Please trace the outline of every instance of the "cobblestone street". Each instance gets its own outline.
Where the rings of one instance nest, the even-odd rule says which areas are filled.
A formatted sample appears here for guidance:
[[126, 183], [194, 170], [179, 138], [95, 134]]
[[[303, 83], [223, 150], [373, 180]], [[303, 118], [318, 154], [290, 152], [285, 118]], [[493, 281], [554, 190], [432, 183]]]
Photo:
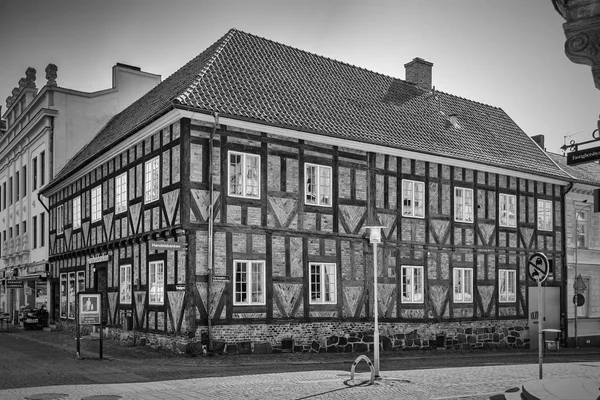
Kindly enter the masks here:
[[[122, 347], [112, 341], [105, 341], [105, 359], [97, 360], [98, 341], [82, 340], [82, 360], [77, 360], [74, 337], [67, 332], [18, 331], [0, 335], [0, 399], [45, 399], [58, 398], [81, 399], [91, 396], [121, 396], [104, 398], [146, 399], [151, 398], [172, 399], [214, 398], [219, 399], [252, 398], [305, 399], [364, 398], [449, 399], [487, 399], [539, 376], [535, 351], [503, 352], [440, 353], [435, 351], [412, 353], [403, 352], [382, 353], [382, 378], [372, 386], [367, 385], [370, 376], [364, 363], [358, 364], [354, 381], [350, 379], [350, 368], [357, 354], [287, 354], [199, 357], [177, 357], [138, 347]], [[575, 352], [568, 349], [547, 356], [544, 366], [544, 378], [562, 378], [577, 377], [595, 379], [600, 377], [600, 349], [588, 348]]]

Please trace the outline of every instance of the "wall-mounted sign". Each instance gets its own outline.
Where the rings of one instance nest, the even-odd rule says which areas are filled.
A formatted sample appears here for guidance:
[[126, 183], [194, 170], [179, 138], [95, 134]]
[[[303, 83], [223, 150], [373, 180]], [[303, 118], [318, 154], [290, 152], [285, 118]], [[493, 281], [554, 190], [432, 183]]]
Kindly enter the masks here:
[[574, 151], [567, 153], [567, 165], [576, 165], [596, 161], [600, 159], [600, 147], [591, 148], [582, 150]]
[[226, 275], [214, 275], [212, 279], [215, 282], [222, 282], [229, 283], [231, 279], [230, 276]]
[[187, 242], [181, 242], [159, 241], [148, 241], [150, 250], [156, 250], [179, 251], [183, 251], [187, 250]]
[[101, 300], [101, 293], [79, 293], [79, 324], [95, 325], [100, 324], [100, 320], [102, 307]]
[[107, 254], [103, 255], [90, 257], [87, 259], [88, 264], [92, 264], [96, 263], [105, 262], [109, 261], [110, 256]]
[[181, 284], [177, 284], [179, 285], [176, 285], [176, 290], [179, 291], [184, 291], [185, 289], [185, 285]]
[[6, 281], [6, 288], [9, 289], [20, 289], [24, 288], [24, 281], [21, 280], [9, 279], [7, 280]]

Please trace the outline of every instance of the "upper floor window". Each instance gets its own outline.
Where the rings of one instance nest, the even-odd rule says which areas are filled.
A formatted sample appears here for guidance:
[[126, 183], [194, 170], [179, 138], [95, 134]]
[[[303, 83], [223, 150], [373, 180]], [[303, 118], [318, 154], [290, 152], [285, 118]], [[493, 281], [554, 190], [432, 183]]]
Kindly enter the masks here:
[[40, 154], [40, 186], [43, 186], [45, 183], [45, 151], [42, 151]]
[[310, 304], [334, 304], [337, 302], [336, 287], [336, 265], [328, 263], [310, 263]]
[[587, 217], [587, 211], [582, 210], [580, 211], [576, 211], [576, 246], [579, 248], [587, 248], [588, 239], [587, 241], [588, 234]]
[[34, 157], [32, 161], [32, 190], [36, 190], [37, 188], [37, 157]]
[[127, 265], [121, 265], [120, 268], [120, 279], [119, 277], [120, 284], [119, 288], [120, 292], [120, 304], [131, 304], [132, 296], [132, 286], [131, 265], [129, 264]]
[[44, 247], [45, 245], [45, 215], [43, 211], [40, 215], [40, 247]]
[[32, 225], [33, 229], [32, 234], [32, 247], [33, 249], [37, 248], [37, 243], [38, 243], [37, 239], [38, 233], [37, 220], [37, 216], [33, 216], [32, 221]]
[[148, 274], [149, 284], [149, 304], [153, 304], [160, 305], [164, 304], [164, 261], [155, 261], [149, 263], [149, 270]]
[[265, 297], [265, 265], [264, 261], [238, 261], [233, 262], [235, 266], [234, 285], [235, 290], [234, 305], [262, 305], [266, 304]]
[[102, 213], [102, 186], [98, 186], [93, 188], [91, 192], [91, 218], [92, 222], [100, 221]]
[[159, 156], [145, 162], [145, 194], [144, 198], [146, 203], [158, 200], [159, 196]]
[[127, 211], [127, 173], [124, 173], [116, 177], [115, 186], [115, 213], [119, 213]]
[[516, 270], [499, 269], [499, 302], [516, 302]]
[[402, 266], [402, 303], [423, 303], [423, 267], [419, 266]]
[[501, 193], [499, 196], [499, 222], [500, 226], [507, 227], [516, 227], [516, 196], [514, 195], [505, 194]]
[[20, 196], [20, 191], [19, 182], [20, 184], [19, 172], [16, 172], [15, 176], [15, 180], [14, 182], [15, 186], [14, 190], [15, 200], [19, 200]]
[[402, 180], [402, 194], [403, 198], [402, 205], [402, 216], [424, 218], [424, 182], [408, 180]]
[[454, 295], [454, 302], [459, 303], [468, 303], [473, 301], [473, 268], [454, 268], [453, 271]]
[[81, 227], [81, 198], [82, 197], [78, 196], [73, 199], [73, 229], [77, 229]]
[[229, 195], [243, 197], [256, 198], [260, 198], [260, 157], [255, 155], [230, 151], [229, 156], [228, 176], [229, 180]]
[[22, 169], [22, 197], [24, 198], [27, 194], [27, 166], [23, 166]]
[[332, 171], [331, 167], [306, 163], [305, 168], [305, 177], [306, 199], [304, 203], [325, 206], [331, 206], [332, 180]]
[[[589, 317], [590, 303], [591, 298], [590, 277], [582, 277], [584, 285], [585, 285], [586, 289], [579, 292], [584, 298], [584, 302], [583, 306], [577, 307], [577, 317]], [[594, 304], [591, 305], [594, 307]]]
[[63, 232], [63, 222], [64, 224], [63, 215], [63, 205], [58, 205], [56, 211], [56, 224], [57, 234], [62, 234]]
[[472, 189], [456, 187], [455, 190], [455, 221], [462, 222], [473, 222], [473, 191]]
[[552, 231], [553, 227], [552, 214], [552, 201], [538, 199], [537, 206], [538, 204], [538, 230]]

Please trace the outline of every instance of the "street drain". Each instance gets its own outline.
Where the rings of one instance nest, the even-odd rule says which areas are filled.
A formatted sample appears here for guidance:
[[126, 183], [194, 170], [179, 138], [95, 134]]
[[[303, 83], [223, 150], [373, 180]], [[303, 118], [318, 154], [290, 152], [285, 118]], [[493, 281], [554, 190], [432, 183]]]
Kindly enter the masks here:
[[51, 400], [62, 399], [68, 397], [68, 394], [52, 393], [40, 393], [42, 394], [37, 394], [29, 395], [24, 398], [27, 400]]
[[91, 396], [83, 397], [82, 400], [116, 400], [121, 399], [121, 396], [117, 395], [95, 395]]

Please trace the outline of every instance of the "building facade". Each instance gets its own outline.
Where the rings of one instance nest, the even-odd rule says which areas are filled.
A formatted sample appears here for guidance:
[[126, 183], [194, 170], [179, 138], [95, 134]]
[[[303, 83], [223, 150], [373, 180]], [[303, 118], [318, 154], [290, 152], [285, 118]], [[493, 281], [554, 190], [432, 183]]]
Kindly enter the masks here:
[[36, 69], [27, 68], [26, 75], [8, 98], [4, 115], [5, 129], [0, 137], [0, 233], [1, 237], [0, 286], [0, 311], [14, 316], [13, 322], [18, 323], [18, 313], [21, 309], [46, 307], [52, 317], [56, 317], [53, 298], [58, 292], [58, 270], [52, 268], [48, 260], [48, 211], [45, 199], [38, 197], [39, 190], [51, 180], [56, 174], [112, 117], [160, 82], [160, 76], [142, 71], [138, 68], [120, 64], [115, 65], [112, 70], [113, 78], [112, 88], [91, 93], [60, 87], [57, 83], [58, 68], [50, 63], [46, 68], [46, 83], [39, 91], [36, 85]]
[[[377, 280], [379, 314], [384, 348], [433, 346], [450, 347], [523, 347], [529, 345], [529, 288], [536, 285], [527, 275], [527, 260], [534, 252], [545, 252], [552, 266], [546, 286], [556, 288], [556, 327], [565, 330], [564, 305], [560, 300], [565, 276], [563, 200], [570, 178], [500, 109], [437, 91], [431, 86], [432, 64], [419, 58], [405, 65], [406, 80], [394, 79], [234, 30], [114, 118], [42, 191], [50, 206], [50, 260], [60, 273], [61, 315], [67, 316], [80, 276], [83, 288], [103, 293], [105, 321], [113, 333], [133, 328], [142, 341], [185, 351], [201, 339], [212, 348], [260, 349], [293, 339], [298, 350], [329, 351], [362, 351], [373, 346], [374, 273]], [[364, 226], [376, 219], [384, 226], [382, 242], [375, 255]]]

